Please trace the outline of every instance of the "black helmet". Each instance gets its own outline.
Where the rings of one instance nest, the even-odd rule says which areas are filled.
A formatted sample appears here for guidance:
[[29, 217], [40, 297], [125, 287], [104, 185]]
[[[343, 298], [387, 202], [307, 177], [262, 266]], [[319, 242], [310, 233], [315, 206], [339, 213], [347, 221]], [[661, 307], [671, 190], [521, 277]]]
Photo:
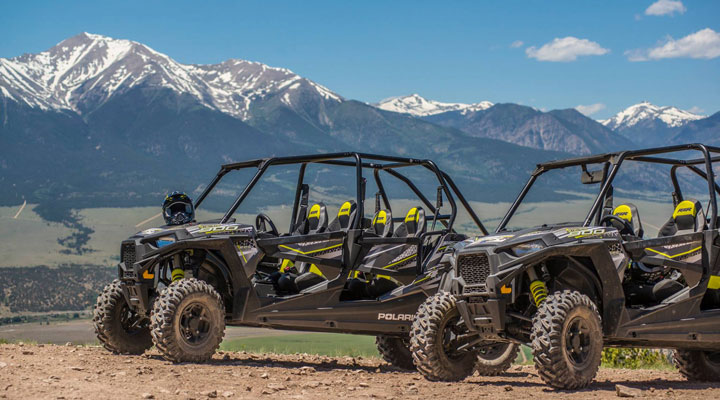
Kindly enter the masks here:
[[194, 217], [194, 208], [191, 199], [184, 193], [175, 191], [166, 196], [162, 206], [163, 212], [162, 211], [163, 217], [167, 225], [181, 225], [193, 221]]

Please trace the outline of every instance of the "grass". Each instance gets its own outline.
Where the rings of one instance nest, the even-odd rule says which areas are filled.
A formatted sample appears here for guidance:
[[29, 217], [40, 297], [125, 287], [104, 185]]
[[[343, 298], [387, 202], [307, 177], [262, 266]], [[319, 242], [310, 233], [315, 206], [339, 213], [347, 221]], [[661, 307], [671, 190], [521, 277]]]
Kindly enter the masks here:
[[221, 344], [221, 349], [227, 351], [244, 351], [254, 353], [269, 353], [288, 354], [303, 353], [330, 356], [348, 356], [379, 357], [375, 344], [375, 340], [373, 336], [327, 333], [305, 333], [301, 334], [282, 335], [262, 337], [238, 338], [225, 341]]

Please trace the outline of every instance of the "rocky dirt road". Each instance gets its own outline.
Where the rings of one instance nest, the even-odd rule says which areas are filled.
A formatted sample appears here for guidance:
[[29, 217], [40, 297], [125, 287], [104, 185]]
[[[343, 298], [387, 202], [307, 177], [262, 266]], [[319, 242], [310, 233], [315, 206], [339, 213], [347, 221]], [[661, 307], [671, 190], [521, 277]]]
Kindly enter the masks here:
[[437, 399], [452, 400], [486, 398], [494, 399], [545, 398], [616, 398], [616, 383], [629, 387], [630, 393], [642, 397], [681, 398], [717, 398], [720, 394], [720, 385], [686, 382], [677, 372], [665, 371], [601, 369], [595, 384], [581, 392], [559, 392], [546, 387], [537, 376], [531, 366], [515, 366], [504, 376], [493, 378], [473, 376], [460, 383], [435, 383], [426, 381], [416, 373], [397, 371], [378, 359], [335, 358], [320, 356], [230, 353], [219, 353], [209, 364], [172, 364], [162, 359], [154, 352], [141, 356], [116, 356], [98, 347], [5, 344], [0, 346], [0, 398], [17, 399], [193, 399], [221, 398], [242, 399], [310, 399], [314, 400], [367, 398], [384, 399]]

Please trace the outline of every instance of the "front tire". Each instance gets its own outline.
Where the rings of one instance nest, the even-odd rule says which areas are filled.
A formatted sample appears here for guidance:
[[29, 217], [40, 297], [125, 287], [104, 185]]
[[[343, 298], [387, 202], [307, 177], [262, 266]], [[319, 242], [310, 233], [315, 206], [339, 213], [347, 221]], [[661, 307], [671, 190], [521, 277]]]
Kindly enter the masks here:
[[519, 353], [519, 346], [513, 343], [505, 342], [496, 342], [480, 348], [476, 364], [475, 369], [481, 376], [496, 376], [504, 373], [509, 369]]
[[119, 354], [141, 354], [152, 346], [152, 340], [149, 328], [149, 321], [131, 310], [124, 296], [120, 280], [116, 279], [105, 287], [97, 299], [93, 314], [93, 322], [97, 338], [106, 350]]
[[410, 345], [408, 337], [395, 337], [382, 335], [378, 335], [376, 338], [376, 346], [383, 359], [390, 364], [395, 367], [406, 370], [415, 370], [415, 367], [412, 354], [409, 348]]
[[676, 366], [681, 374], [691, 381], [716, 381], [720, 380], [720, 352], [713, 351], [691, 350], [675, 350], [673, 356]]
[[169, 285], [156, 299], [151, 317], [153, 341], [164, 358], [173, 362], [204, 362], [210, 359], [218, 348], [224, 336], [225, 326], [225, 309], [220, 296], [215, 289], [206, 282], [195, 279], [182, 279]]
[[600, 316], [596, 306], [587, 296], [575, 291], [565, 290], [551, 294], [540, 306], [533, 318], [533, 328], [531, 334], [533, 354], [536, 368], [544, 383], [559, 389], [576, 389], [583, 388], [590, 384], [597, 373], [600, 364], [603, 344]]
[[456, 298], [448, 292], [438, 292], [437, 294], [426, 299], [419, 308], [411, 329], [411, 350], [416, 368], [427, 379], [431, 381], [460, 381], [473, 373], [477, 359], [477, 351], [458, 351], [456, 339], [460, 336], [467, 333], [456, 306]]

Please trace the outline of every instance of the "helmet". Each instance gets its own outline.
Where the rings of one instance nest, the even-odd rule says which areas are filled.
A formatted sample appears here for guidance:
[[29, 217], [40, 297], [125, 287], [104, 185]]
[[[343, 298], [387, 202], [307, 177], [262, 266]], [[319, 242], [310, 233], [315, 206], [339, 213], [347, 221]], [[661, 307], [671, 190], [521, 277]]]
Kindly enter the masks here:
[[184, 193], [175, 191], [165, 197], [162, 207], [162, 211], [163, 217], [167, 225], [181, 225], [193, 221], [194, 217], [194, 208], [191, 199]]

